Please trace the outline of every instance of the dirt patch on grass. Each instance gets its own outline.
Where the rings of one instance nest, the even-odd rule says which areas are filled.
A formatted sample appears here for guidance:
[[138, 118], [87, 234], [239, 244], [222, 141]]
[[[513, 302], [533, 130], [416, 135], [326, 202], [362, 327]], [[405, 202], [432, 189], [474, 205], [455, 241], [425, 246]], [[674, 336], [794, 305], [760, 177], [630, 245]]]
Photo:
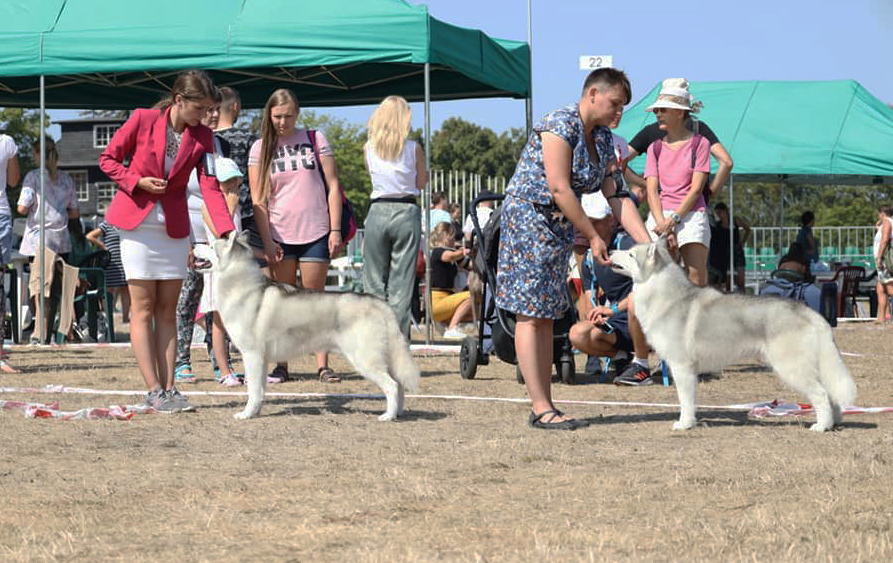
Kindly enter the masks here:
[[[341, 384], [319, 383], [310, 356], [291, 365], [301, 380], [270, 387], [272, 392], [328, 394], [270, 397], [259, 419], [240, 422], [231, 417], [245, 404], [243, 395], [192, 395], [199, 412], [180, 415], [137, 415], [130, 422], [29, 420], [18, 411], [0, 411], [0, 497], [0, 559], [11, 561], [125, 560], [130, 561], [524, 561], [558, 559], [569, 561], [877, 561], [893, 559], [893, 511], [889, 503], [893, 471], [893, 414], [846, 416], [844, 430], [821, 435], [806, 430], [813, 419], [753, 419], [734, 409], [701, 410], [704, 426], [683, 433], [670, 429], [678, 411], [657, 406], [568, 404], [567, 412], [594, 424], [572, 433], [538, 431], [526, 428], [527, 405], [508, 402], [409, 397], [406, 420], [384, 424], [375, 419], [385, 407], [376, 387], [357, 376], [337, 354], [332, 365], [348, 378]], [[59, 401], [63, 410], [142, 402], [141, 381], [128, 348], [16, 348], [10, 361], [26, 371], [20, 375], [0, 375], [0, 387], [42, 387], [49, 384], [108, 390], [138, 390], [141, 395], [2, 393], [0, 400]], [[859, 387], [859, 405], [893, 406], [889, 348], [893, 330], [870, 325], [843, 326], [834, 333]], [[459, 378], [458, 356], [426, 353], [417, 358], [424, 375], [420, 395], [525, 398], [524, 388], [515, 382], [514, 367], [494, 359], [470, 382]], [[719, 379], [700, 385], [699, 404], [720, 406], [781, 398], [803, 401], [761, 366], [749, 365], [727, 369]], [[676, 404], [675, 389], [658, 386], [631, 388], [586, 384], [554, 387], [557, 399], [602, 402]], [[202, 351], [193, 350], [199, 382], [183, 391], [220, 392]]]

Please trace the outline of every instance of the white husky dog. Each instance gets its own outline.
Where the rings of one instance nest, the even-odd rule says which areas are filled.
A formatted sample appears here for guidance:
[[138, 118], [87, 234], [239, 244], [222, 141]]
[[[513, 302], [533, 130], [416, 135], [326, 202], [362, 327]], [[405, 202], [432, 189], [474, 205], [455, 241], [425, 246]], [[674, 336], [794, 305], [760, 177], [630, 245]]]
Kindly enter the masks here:
[[256, 263], [246, 235], [233, 232], [212, 244], [213, 252], [198, 250], [196, 256], [211, 262], [211, 269], [218, 274], [218, 308], [230, 337], [242, 354], [246, 373], [249, 399], [245, 409], [234, 416], [240, 420], [259, 415], [267, 384], [267, 369], [270, 362], [287, 361], [306, 351], [337, 349], [343, 353], [361, 375], [378, 385], [386, 396], [386, 410], [379, 420], [393, 420], [403, 412], [405, 390], [417, 390], [420, 375], [394, 314], [386, 302], [374, 297], [352, 293], [327, 293], [302, 290], [291, 285], [274, 282], [263, 275]]
[[810, 429], [820, 432], [830, 430], [841, 422], [841, 407], [851, 403], [855, 396], [855, 384], [837, 349], [828, 322], [817, 313], [801, 303], [776, 297], [762, 297], [722, 293], [714, 289], [695, 287], [670, 255], [664, 238], [655, 243], [638, 245], [627, 251], [616, 251], [611, 254], [614, 270], [633, 278], [635, 311], [649, 342], [656, 352], [671, 367], [681, 407], [680, 419], [674, 424], [674, 429], [688, 429], [695, 425], [698, 373], [710, 372], [746, 358], [762, 357], [788, 385], [807, 396], [815, 409], [817, 420]]

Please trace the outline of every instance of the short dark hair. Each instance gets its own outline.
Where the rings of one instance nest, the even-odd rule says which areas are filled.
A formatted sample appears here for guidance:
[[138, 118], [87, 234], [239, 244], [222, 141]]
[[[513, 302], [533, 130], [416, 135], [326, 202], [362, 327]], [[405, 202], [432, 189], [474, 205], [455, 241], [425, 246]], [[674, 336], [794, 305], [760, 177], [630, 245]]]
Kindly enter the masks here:
[[446, 199], [445, 193], [441, 191], [432, 192], [431, 197], [431, 205], [437, 205]]
[[625, 104], [630, 103], [632, 97], [630, 81], [627, 76], [622, 70], [607, 67], [597, 69], [589, 73], [584, 82], [582, 93], [583, 96], [594, 85], [610, 86], [611, 87], [619, 86], [623, 90], [626, 99]]
[[811, 211], [805, 211], [801, 216], [800, 221], [802, 226], [806, 226], [815, 219], [815, 214]]
[[239, 92], [228, 86], [223, 86], [219, 88], [221, 96], [221, 112], [225, 112], [229, 113], [234, 104], [241, 102]]
[[719, 202], [714, 206], [714, 210], [716, 211], [723, 210], [728, 211], [728, 206], [723, 202]]
[[885, 204], [880, 206], [878, 210], [885, 215], [889, 217], [893, 217], [893, 205]]

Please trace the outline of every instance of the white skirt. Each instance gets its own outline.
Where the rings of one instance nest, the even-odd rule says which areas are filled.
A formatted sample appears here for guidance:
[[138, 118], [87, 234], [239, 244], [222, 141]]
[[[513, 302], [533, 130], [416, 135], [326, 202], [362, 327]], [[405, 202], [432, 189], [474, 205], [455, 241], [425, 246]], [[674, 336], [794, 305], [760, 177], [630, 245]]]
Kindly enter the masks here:
[[127, 280], [167, 280], [182, 279], [186, 278], [190, 245], [190, 238], [173, 239], [167, 233], [161, 208], [157, 205], [134, 231], [119, 229], [121, 259]]

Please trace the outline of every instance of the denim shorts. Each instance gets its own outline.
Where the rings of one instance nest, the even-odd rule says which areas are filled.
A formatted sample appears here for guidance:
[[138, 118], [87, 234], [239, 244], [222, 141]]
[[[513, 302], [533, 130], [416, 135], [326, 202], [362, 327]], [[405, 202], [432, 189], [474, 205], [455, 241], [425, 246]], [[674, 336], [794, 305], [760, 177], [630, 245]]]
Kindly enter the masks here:
[[329, 235], [327, 234], [313, 242], [301, 244], [290, 244], [276, 241], [282, 249], [285, 260], [293, 259], [299, 262], [328, 262], [330, 259], [328, 244]]

